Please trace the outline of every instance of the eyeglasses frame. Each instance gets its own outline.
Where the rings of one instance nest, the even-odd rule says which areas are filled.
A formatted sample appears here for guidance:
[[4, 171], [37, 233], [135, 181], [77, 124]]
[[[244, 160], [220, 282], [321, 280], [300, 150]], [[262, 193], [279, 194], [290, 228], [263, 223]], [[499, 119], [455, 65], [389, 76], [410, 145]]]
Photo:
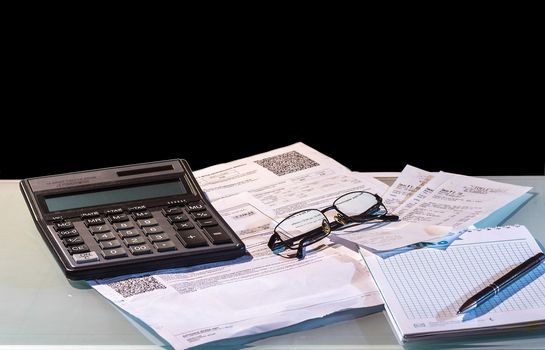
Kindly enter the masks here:
[[[349, 227], [363, 223], [370, 222], [375, 220], [384, 221], [396, 221], [399, 219], [397, 215], [388, 215], [388, 210], [384, 205], [380, 196], [366, 191], [351, 191], [340, 196], [334, 201], [332, 206], [322, 209], [304, 209], [291, 214], [279, 222], [275, 227], [273, 231], [273, 235], [269, 238], [268, 246], [273, 252], [278, 253], [288, 249], [297, 250], [296, 258], [302, 259], [306, 256], [305, 247], [318, 241], [328, 236], [332, 231], [344, 226]], [[314, 210], [321, 213], [325, 219], [322, 223], [322, 227], [285, 240], [282, 239], [280, 235], [276, 230], [282, 223], [296, 215]], [[348, 195], [357, 193], [366, 193], [374, 196], [378, 202], [362, 213], [357, 216], [366, 218], [362, 219], [357, 219], [347, 215], [337, 208], [336, 204], [338, 200]], [[339, 213], [334, 216], [335, 221], [330, 222], [325, 213], [331, 210], [335, 210]], [[384, 213], [380, 214], [367, 214], [378, 211], [382, 205], [384, 209]], [[293, 244], [298, 241], [296, 249]]]

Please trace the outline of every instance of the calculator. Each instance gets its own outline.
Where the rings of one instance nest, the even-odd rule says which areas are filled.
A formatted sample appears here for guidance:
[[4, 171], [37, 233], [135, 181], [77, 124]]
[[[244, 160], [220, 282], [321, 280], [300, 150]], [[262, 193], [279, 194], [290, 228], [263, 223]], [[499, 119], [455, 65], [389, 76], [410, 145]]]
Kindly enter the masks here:
[[188, 266], [236, 258], [245, 254], [245, 245], [213, 207], [197, 183], [187, 162], [182, 159], [177, 159], [25, 179], [20, 182], [20, 187], [40, 233], [68, 278], [73, 280], [102, 278], [169, 268]]

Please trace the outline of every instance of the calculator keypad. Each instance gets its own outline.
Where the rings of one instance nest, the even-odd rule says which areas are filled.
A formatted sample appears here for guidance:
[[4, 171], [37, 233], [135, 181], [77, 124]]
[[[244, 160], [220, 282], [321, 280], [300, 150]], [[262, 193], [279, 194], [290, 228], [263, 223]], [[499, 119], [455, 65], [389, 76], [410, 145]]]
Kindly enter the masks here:
[[76, 264], [83, 264], [105, 260], [123, 259], [153, 254], [169, 254], [177, 251], [201, 249], [211, 246], [232, 243], [231, 238], [218, 224], [202, 201], [191, 202], [179, 201], [173, 206], [161, 208], [148, 208], [144, 205], [134, 206], [126, 209], [120, 208], [111, 209], [101, 213], [97, 211], [81, 214], [80, 221], [58, 221], [53, 224], [53, 228], [67, 251], [72, 257]]

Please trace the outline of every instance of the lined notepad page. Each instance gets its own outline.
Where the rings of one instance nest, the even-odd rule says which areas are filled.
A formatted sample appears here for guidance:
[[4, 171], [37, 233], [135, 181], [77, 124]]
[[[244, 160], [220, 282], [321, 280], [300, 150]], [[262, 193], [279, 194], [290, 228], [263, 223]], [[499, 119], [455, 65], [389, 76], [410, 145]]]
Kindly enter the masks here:
[[429, 248], [418, 249], [384, 258], [376, 257], [366, 260], [395, 322], [402, 334], [428, 333], [458, 330], [479, 327], [491, 327], [545, 319], [545, 263], [539, 266], [473, 311], [463, 315], [455, 315], [460, 305], [470, 297], [527, 259], [540, 251], [539, 246], [524, 226], [467, 231], [460, 239], [445, 250]]

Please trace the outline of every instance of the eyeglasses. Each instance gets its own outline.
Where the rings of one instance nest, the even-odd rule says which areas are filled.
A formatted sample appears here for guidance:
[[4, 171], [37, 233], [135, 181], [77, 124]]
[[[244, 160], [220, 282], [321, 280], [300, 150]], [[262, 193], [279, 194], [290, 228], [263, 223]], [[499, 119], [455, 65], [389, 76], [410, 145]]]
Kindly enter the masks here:
[[[268, 247], [275, 253], [280, 253], [288, 249], [297, 251], [296, 258], [303, 259], [305, 255], [306, 247], [324, 238], [329, 235], [331, 231], [347, 225], [355, 225], [367, 222], [382, 222], [397, 221], [399, 216], [393, 215], [387, 215], [387, 210], [383, 203], [381, 196], [364, 191], [357, 191], [344, 194], [335, 200], [331, 206], [321, 210], [315, 209], [308, 209], [297, 212], [290, 215], [284, 219], [275, 227], [273, 235], [269, 238]], [[330, 222], [325, 215], [326, 211], [336, 210], [337, 214], [334, 217], [335, 222]]]

